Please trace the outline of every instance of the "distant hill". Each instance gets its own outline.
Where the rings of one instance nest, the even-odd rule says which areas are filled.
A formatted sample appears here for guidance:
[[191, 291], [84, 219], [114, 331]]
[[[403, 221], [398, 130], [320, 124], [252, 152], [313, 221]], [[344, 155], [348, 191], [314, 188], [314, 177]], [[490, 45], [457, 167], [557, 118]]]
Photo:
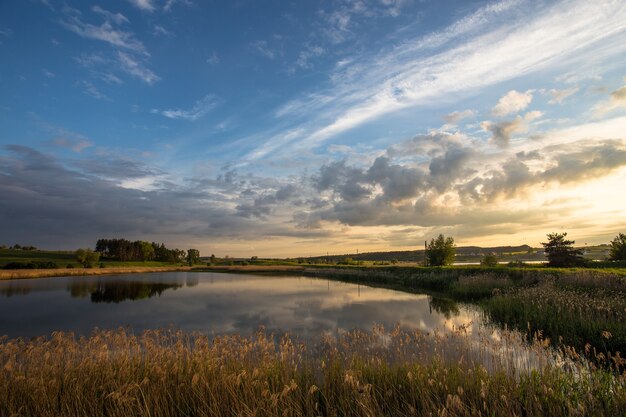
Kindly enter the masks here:
[[[372, 261], [389, 262], [393, 260], [400, 262], [422, 262], [424, 259], [424, 250], [404, 251], [370, 252], [355, 254], [348, 254], [310, 257], [304, 258], [298, 258], [309, 260], [315, 262], [339, 262], [349, 257], [355, 261]], [[457, 247], [456, 251], [457, 255], [457, 259], [466, 258], [469, 260], [482, 258], [486, 254], [495, 254], [504, 258], [516, 259], [522, 257], [529, 260], [534, 259], [544, 260], [543, 255], [537, 253], [538, 249], [535, 249], [527, 245], [509, 246], [485, 247], [473, 246]]]

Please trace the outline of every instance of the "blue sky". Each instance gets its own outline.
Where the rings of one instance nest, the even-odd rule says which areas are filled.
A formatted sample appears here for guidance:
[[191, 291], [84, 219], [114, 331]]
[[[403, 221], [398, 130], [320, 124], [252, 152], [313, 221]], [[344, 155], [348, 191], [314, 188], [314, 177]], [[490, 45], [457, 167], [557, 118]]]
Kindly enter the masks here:
[[290, 256], [392, 249], [411, 249], [438, 233], [454, 235], [459, 244], [539, 244], [547, 232], [566, 231], [580, 243], [603, 243], [626, 228], [622, 187], [626, 175], [626, 9], [621, 1], [479, 1], [337, 0], [324, 2], [153, 0], [93, 2], [29, 1], [0, 4], [0, 177], [2, 242], [71, 249], [91, 245], [101, 236], [154, 240], [229, 256]]

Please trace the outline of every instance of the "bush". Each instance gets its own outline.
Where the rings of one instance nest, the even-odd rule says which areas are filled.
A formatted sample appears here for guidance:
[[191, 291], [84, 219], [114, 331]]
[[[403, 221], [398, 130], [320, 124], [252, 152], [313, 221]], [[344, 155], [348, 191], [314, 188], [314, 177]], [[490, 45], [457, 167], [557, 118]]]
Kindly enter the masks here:
[[426, 255], [429, 266], [443, 266], [452, 264], [454, 260], [456, 248], [452, 237], [445, 238], [441, 233], [436, 239], [432, 239], [426, 250]]
[[77, 262], [81, 264], [85, 268], [89, 268], [93, 267], [93, 264], [97, 263], [100, 257], [100, 253], [94, 251], [90, 249], [78, 249], [75, 253], [76, 258]]
[[610, 243], [611, 246], [609, 259], [612, 261], [621, 261], [626, 260], [626, 237], [623, 233], [619, 233]]
[[498, 265], [498, 260], [496, 255], [494, 254], [485, 254], [483, 258], [480, 263], [482, 266], [493, 267], [494, 267]]
[[548, 239], [548, 242], [542, 244], [549, 261], [547, 266], [554, 267], [567, 267], [584, 266], [586, 262], [582, 256], [582, 250], [572, 248], [575, 241], [566, 240], [567, 233], [552, 233], [547, 235]]

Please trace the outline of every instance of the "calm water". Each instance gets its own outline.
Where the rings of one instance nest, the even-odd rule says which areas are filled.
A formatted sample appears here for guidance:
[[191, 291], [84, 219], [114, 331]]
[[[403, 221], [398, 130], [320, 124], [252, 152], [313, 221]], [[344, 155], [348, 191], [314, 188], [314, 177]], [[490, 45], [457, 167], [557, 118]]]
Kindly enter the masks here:
[[92, 277], [50, 278], [0, 282], [0, 334], [12, 337], [47, 335], [56, 330], [70, 331], [87, 335], [95, 326], [104, 329], [130, 326], [134, 331], [170, 326], [212, 334], [235, 332], [248, 335], [262, 326], [271, 331], [288, 332], [302, 336], [313, 336], [321, 333], [356, 329], [371, 329], [375, 322], [389, 328], [399, 323], [403, 328], [427, 330], [450, 328], [472, 322], [471, 328], [481, 322], [476, 308], [426, 296], [306, 277], [273, 277], [231, 274], [173, 272]]

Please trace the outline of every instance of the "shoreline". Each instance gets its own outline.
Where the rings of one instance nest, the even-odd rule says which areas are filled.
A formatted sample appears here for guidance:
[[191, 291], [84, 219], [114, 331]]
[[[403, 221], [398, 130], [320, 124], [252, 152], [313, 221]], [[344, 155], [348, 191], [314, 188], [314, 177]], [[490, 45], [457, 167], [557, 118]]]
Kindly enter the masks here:
[[28, 269], [0, 270], [0, 281], [7, 280], [32, 279], [41, 278], [85, 276], [138, 273], [164, 272], [190, 271], [194, 268], [186, 266], [173, 266], [171, 267], [118, 267], [96, 268], [70, 268], [48, 269]]

